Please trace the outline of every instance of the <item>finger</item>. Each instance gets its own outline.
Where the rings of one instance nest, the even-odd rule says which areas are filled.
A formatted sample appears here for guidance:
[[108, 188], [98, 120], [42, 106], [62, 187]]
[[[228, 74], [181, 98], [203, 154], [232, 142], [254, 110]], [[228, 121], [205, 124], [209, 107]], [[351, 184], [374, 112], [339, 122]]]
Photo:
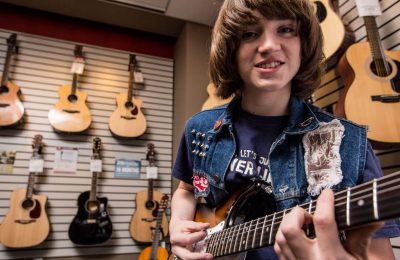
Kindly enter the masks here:
[[336, 249], [341, 248], [341, 243], [339, 239], [337, 225], [335, 220], [334, 207], [334, 194], [331, 189], [325, 189], [318, 198], [317, 203], [316, 210], [314, 215], [313, 220], [316, 236], [318, 240], [318, 246], [322, 252], [330, 252], [335, 253]]
[[202, 240], [206, 237], [207, 233], [205, 230], [200, 230], [202, 231], [198, 231], [189, 233], [181, 233], [181, 232], [174, 235], [171, 234], [170, 239], [172, 244], [177, 245], [184, 246], [191, 245]]
[[284, 217], [279, 229], [279, 235], [277, 238], [277, 242], [284, 256], [289, 259], [297, 259], [294, 257], [301, 257], [297, 254], [307, 255], [307, 251], [310, 247], [311, 240], [306, 236], [302, 228], [304, 224], [309, 224], [312, 220], [312, 216], [303, 209], [299, 207], [295, 207]]
[[173, 254], [177, 256], [179, 259], [188, 260], [196, 260], [207, 259], [211, 259], [213, 258], [212, 254], [199, 252], [191, 252], [191, 251], [184, 247], [177, 246], [173, 246], [172, 249]]
[[209, 228], [210, 227], [210, 223], [197, 222], [191, 221], [187, 221], [187, 224], [185, 228], [189, 231], [203, 231]]
[[274, 249], [280, 260], [293, 259], [295, 259], [295, 257], [289, 246], [288, 246], [285, 238], [279, 228], [276, 235], [276, 241], [274, 245]]

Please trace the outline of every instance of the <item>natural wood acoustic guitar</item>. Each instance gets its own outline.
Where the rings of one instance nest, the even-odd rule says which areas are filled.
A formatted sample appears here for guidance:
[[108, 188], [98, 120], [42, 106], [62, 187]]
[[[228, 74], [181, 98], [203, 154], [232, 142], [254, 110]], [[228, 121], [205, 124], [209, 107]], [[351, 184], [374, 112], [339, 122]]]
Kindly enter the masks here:
[[[87, 130], [91, 123], [91, 114], [89, 109], [86, 104], [87, 94], [79, 90], [78, 89], [78, 73], [73, 72], [72, 86], [61, 86], [59, 89], [59, 94], [60, 100], [49, 112], [48, 117], [50, 123], [56, 131], [71, 133], [81, 132]], [[74, 52], [75, 56], [75, 62], [83, 63], [84, 59], [82, 52], [82, 46], [77, 45]]]
[[114, 135], [122, 137], [137, 137], [143, 135], [147, 127], [147, 123], [144, 115], [141, 109], [142, 101], [138, 99], [133, 97], [133, 86], [136, 84], [134, 80], [134, 74], [137, 70], [137, 63], [135, 55], [130, 55], [129, 72], [129, 76], [128, 91], [120, 93], [116, 98], [117, 105], [117, 109], [113, 112], [109, 120], [109, 126], [110, 130]]
[[[160, 203], [164, 194], [158, 191], [153, 190], [153, 179], [149, 177], [148, 182], [148, 187], [147, 191], [141, 191], [136, 194], [136, 209], [132, 217], [130, 225], [130, 233], [133, 239], [138, 242], [145, 243], [149, 243], [153, 241], [153, 231], [155, 230], [158, 213], [160, 207]], [[147, 159], [150, 167], [155, 167], [155, 153], [154, 146], [151, 142], [148, 145]], [[160, 234], [160, 240], [168, 234], [168, 223], [167, 218], [165, 212], [161, 213], [162, 219]]]
[[315, 12], [319, 21], [323, 36], [324, 40], [323, 52], [325, 56], [326, 62], [326, 69], [328, 70], [333, 68], [337, 64], [339, 59], [349, 45], [353, 43], [355, 39], [354, 34], [348, 27], [344, 25], [338, 13], [339, 13], [338, 0], [309, 0], [314, 4], [315, 8]]
[[367, 32], [368, 41], [354, 44], [350, 46], [340, 61], [338, 70], [345, 83], [345, 88], [335, 108], [335, 114], [343, 116], [356, 123], [368, 126], [368, 137], [375, 148], [387, 148], [400, 145], [400, 73], [399, 69], [400, 59], [400, 51], [392, 51], [384, 50], [382, 46], [374, 16], [363, 16]]
[[110, 217], [107, 210], [108, 200], [106, 197], [97, 197], [97, 175], [101, 172], [98, 168], [101, 163], [95, 161], [100, 160], [101, 139], [96, 136], [93, 140], [93, 149], [92, 162], [93, 168], [91, 164], [92, 176], [91, 190], [83, 192], [79, 195], [77, 200], [78, 210], [76, 215], [69, 226], [68, 234], [71, 241], [76, 244], [88, 245], [97, 244], [105, 242], [111, 238], [113, 227]]
[[229, 102], [233, 99], [233, 96], [225, 99], [222, 99], [216, 95], [216, 88], [214, 84], [213, 83], [209, 83], [207, 86], [208, 99], [207, 97], [207, 99], [202, 106], [202, 111], [205, 110], [210, 109], [215, 107], [220, 106]]
[[12, 126], [22, 121], [22, 119], [24, 112], [24, 108], [19, 96], [21, 92], [19, 87], [8, 80], [9, 69], [12, 56], [18, 52], [17, 39], [16, 41], [17, 35], [13, 33], [7, 40], [7, 45], [8, 47], [2, 75], [1, 79], [0, 94], [0, 127], [7, 126]]
[[157, 216], [155, 229], [154, 230], [152, 246], [146, 247], [140, 254], [138, 259], [141, 260], [167, 260], [169, 255], [168, 251], [164, 248], [160, 246], [159, 247], [161, 228], [162, 220], [165, 209], [166, 210], [168, 203], [168, 199], [169, 199], [168, 195], [164, 195], [161, 200], [160, 205]]
[[35, 171], [43, 170], [43, 161], [41, 156], [42, 144], [42, 135], [36, 135], [33, 140], [33, 155], [31, 161], [28, 184], [26, 189], [20, 188], [12, 192], [10, 200], [10, 208], [1, 225], [0, 242], [4, 245], [11, 248], [24, 248], [38, 245], [46, 239], [49, 233], [49, 220], [45, 208], [47, 197], [43, 195], [38, 195], [34, 193], [35, 175], [39, 173]]

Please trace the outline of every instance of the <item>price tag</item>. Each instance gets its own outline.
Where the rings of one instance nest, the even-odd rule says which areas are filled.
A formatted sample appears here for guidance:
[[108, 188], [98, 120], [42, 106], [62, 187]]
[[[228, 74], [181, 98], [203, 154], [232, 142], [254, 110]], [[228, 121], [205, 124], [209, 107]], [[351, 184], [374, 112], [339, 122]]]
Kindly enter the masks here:
[[96, 159], [92, 159], [90, 162], [90, 166], [91, 172], [102, 172], [102, 160]]
[[31, 159], [29, 165], [29, 172], [41, 172], [39, 173], [43, 172], [44, 164], [44, 160], [42, 159]]
[[74, 62], [72, 63], [71, 72], [72, 73], [81, 75], [82, 73], [83, 75], [83, 71], [84, 69], [85, 63], [84, 59], [79, 57], [80, 58], [75, 58]]
[[134, 82], [136, 83], [140, 83], [140, 84], [144, 83], [143, 76], [142, 72], [139, 70], [135, 70], [134, 73]]
[[358, 11], [359, 16], [380, 16], [382, 13], [379, 2], [378, 0], [356, 0], [357, 11]]
[[149, 179], [157, 179], [158, 177], [158, 167], [150, 166], [149, 165], [146, 169], [146, 178]]

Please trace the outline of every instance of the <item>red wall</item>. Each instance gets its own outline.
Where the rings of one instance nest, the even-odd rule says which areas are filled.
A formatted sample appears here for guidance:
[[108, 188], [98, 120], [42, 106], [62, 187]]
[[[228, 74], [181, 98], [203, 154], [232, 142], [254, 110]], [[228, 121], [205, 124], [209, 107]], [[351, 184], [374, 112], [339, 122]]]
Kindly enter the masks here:
[[130, 29], [89, 21], [81, 19], [58, 15], [50, 13], [3, 3], [0, 3], [0, 28], [37, 35], [40, 35], [64, 40], [116, 49], [168, 58], [173, 58], [173, 50], [176, 38]]

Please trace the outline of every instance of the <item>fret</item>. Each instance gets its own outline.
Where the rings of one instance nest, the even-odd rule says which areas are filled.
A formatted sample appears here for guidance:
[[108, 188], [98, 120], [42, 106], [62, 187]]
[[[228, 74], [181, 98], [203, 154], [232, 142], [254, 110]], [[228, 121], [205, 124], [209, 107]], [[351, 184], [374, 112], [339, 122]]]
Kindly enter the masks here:
[[256, 223], [255, 230], [253, 234], [253, 239], [252, 246], [250, 247], [254, 248], [255, 246], [255, 242], [257, 235], [258, 226], [260, 218], [258, 218]]
[[252, 232], [253, 222], [253, 221], [252, 219], [249, 223], [249, 226], [247, 230], [247, 234], [245, 244], [245, 249], [248, 249], [248, 244], [251, 232]]
[[274, 227], [274, 223], [276, 214], [275, 212], [273, 215], [273, 217], [270, 229], [269, 239], [268, 243], [271, 244], [272, 240], [273, 231]]
[[247, 223], [244, 223], [242, 226], [242, 231], [240, 232], [241, 234], [241, 238], [239, 244], [239, 251], [242, 251], [242, 246], [244, 241], [243, 239], [244, 231], [245, 233]]
[[218, 233], [218, 234], [216, 238], [217, 241], [218, 239], [218, 243], [216, 243], [215, 251], [216, 255], [221, 255], [219, 254], [222, 242], [221, 243], [222, 237], [223, 232], [221, 231], [219, 232]]
[[377, 196], [377, 181], [375, 178], [373, 181], [373, 205], [374, 217], [377, 221], [379, 218], [378, 207], [377, 203], [378, 205]]
[[228, 229], [224, 229], [224, 231], [223, 229], [221, 233], [222, 239], [220, 245], [220, 255], [224, 255], [225, 253], [225, 251], [224, 251], [226, 247], [227, 235], [227, 233]]
[[237, 229], [236, 231], [237, 233], [235, 239], [234, 248], [233, 252], [237, 252], [240, 251], [240, 241], [238, 244], [237, 241], [239, 237], [241, 226], [242, 225], [237, 225]]
[[234, 236], [234, 228], [229, 228], [227, 231], [227, 238], [225, 250], [225, 254], [229, 254], [230, 250], [230, 247], [232, 243], [232, 240]]
[[268, 227], [269, 226], [265, 227], [266, 221], [267, 223], [268, 216], [265, 216], [264, 219], [262, 228], [260, 242], [259, 246], [261, 247], [263, 244], [264, 232], [265, 228], [268, 233]]
[[[231, 254], [229, 253], [235, 252], [235, 247], [238, 235], [237, 237], [237, 229], [239, 226], [237, 225], [233, 227], [232, 234], [233, 232], [230, 244], [228, 253]], [[235, 242], [233, 244], [233, 238], [235, 238]], [[233, 245], [233, 251], [232, 248], [232, 243]]]
[[350, 186], [347, 190], [346, 208], [346, 222], [347, 226], [350, 226], [350, 199], [351, 193]]
[[[308, 204], [308, 213], [311, 214], [312, 214], [312, 206], [313, 204], [311, 200]], [[310, 235], [310, 225], [307, 225], [306, 232], [307, 237], [311, 236]]]

